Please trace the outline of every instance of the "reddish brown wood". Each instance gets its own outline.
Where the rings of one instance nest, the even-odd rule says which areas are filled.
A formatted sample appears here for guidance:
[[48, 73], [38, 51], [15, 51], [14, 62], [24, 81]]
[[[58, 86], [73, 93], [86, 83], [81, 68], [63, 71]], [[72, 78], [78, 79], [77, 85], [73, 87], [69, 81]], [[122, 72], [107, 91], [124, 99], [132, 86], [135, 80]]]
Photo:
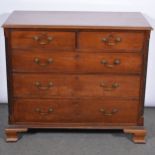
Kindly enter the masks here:
[[57, 12], [17, 12], [13, 13], [3, 26], [5, 34], [8, 81], [9, 107], [9, 123], [12, 127], [5, 131], [9, 141], [15, 141], [18, 139], [17, 132], [25, 131], [29, 128], [65, 128], [69, 129], [73, 128], [80, 129], [124, 129], [124, 132], [133, 133], [135, 142], [144, 142], [145, 131], [138, 128], [143, 126], [143, 119], [144, 99], [149, 38], [151, 27], [140, 13], [109, 13]]
[[[138, 99], [139, 97], [140, 77], [138, 76], [128, 76], [106, 75], [59, 75], [43, 74], [45, 75], [39, 74], [13, 74], [13, 95], [14, 97], [35, 98], [43, 98], [64, 97], [114, 97], [129, 98], [129, 97]], [[40, 82], [40, 86], [36, 86], [36, 82]], [[52, 83], [51, 87], [50, 83]]]
[[6, 137], [6, 141], [9, 142], [15, 142], [19, 140], [19, 133], [23, 132], [27, 132], [29, 130], [26, 128], [7, 128], [5, 129]]
[[[137, 51], [142, 50], [143, 46], [144, 37], [144, 33], [142, 32], [132, 32], [134, 31], [128, 32], [117, 32], [113, 31], [107, 32], [107, 31], [105, 32], [82, 32], [80, 33], [79, 42], [79, 48], [82, 49], [88, 49], [101, 50], [110, 49], [114, 51], [115, 50], [124, 50], [126, 49], [131, 50], [135, 50]], [[118, 42], [117, 39], [120, 39]], [[106, 39], [105, 41], [103, 40]]]
[[54, 28], [58, 29], [62, 28], [71, 29], [116, 29], [135, 30], [151, 30], [152, 28], [148, 23], [142, 14], [138, 12], [89, 12], [61, 11], [14, 11], [12, 14], [4, 24], [3, 27], [8, 28]]
[[145, 138], [146, 134], [146, 130], [144, 129], [132, 129], [128, 128], [130, 129], [124, 129], [124, 133], [132, 134], [133, 136], [132, 140], [133, 140], [134, 143], [146, 143]]
[[[88, 54], [89, 53], [81, 52], [74, 52], [76, 51], [68, 52], [52, 51], [52, 53], [49, 49], [48, 51], [43, 51], [39, 49], [35, 49], [37, 50], [13, 50], [12, 53], [12, 59], [13, 71], [16, 72], [34, 72], [39, 73], [37, 72], [66, 73], [127, 73], [131, 74], [136, 73], [140, 73], [141, 71], [142, 59], [142, 55], [139, 53], [121, 53], [121, 54], [114, 51], [114, 53], [113, 54], [109, 53], [100, 53], [92, 52]], [[39, 59], [40, 62], [36, 64], [35, 59]], [[52, 62], [48, 64], [48, 62], [51, 58]], [[106, 64], [101, 63], [106, 60]], [[118, 65], [116, 62], [119, 61]]]
[[139, 117], [138, 119], [139, 125], [143, 125], [144, 123], [144, 107], [145, 97], [146, 83], [147, 69], [148, 57], [149, 45], [150, 35], [150, 31], [146, 31], [145, 34], [145, 41], [143, 47], [144, 45], [143, 49], [144, 53], [143, 58], [143, 63], [142, 67], [141, 80], [140, 93], [139, 112], [138, 111]]
[[41, 31], [20, 31], [16, 30], [11, 32], [11, 48], [24, 49], [31, 48], [31, 49], [35, 48], [39, 48], [43, 51], [46, 49], [54, 49], [63, 50], [74, 49], [75, 47], [75, 33], [73, 32], [59, 32]]
[[[113, 126], [122, 125], [125, 123], [129, 125], [136, 125], [137, 118], [138, 102], [137, 100], [121, 100], [103, 99], [105, 100], [100, 99], [96, 99], [90, 98], [92, 99], [54, 99], [46, 100], [34, 99], [36, 100], [30, 99], [15, 99], [13, 103], [14, 105], [13, 116], [14, 121], [20, 123], [20, 122], [24, 122], [28, 124], [33, 122], [34, 125], [39, 123], [39, 122], [43, 124], [62, 123], [101, 123], [103, 127], [109, 125]], [[52, 111], [48, 110], [52, 109]], [[105, 111], [102, 110], [104, 109]]]

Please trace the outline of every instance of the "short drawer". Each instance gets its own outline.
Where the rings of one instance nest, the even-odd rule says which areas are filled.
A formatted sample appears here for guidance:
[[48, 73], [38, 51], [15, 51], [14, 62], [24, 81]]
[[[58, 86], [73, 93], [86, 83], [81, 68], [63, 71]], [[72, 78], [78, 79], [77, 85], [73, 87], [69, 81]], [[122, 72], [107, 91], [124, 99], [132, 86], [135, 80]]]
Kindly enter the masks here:
[[12, 31], [11, 34], [11, 47], [14, 48], [20, 49], [35, 48], [41, 48], [42, 50], [49, 49], [60, 49], [58, 50], [74, 49], [75, 47], [75, 33], [73, 32], [62, 32], [44, 31]]
[[144, 41], [144, 33], [140, 32], [121, 32], [110, 32], [106, 31], [108, 32], [81, 32], [79, 36], [79, 47], [80, 49], [95, 50], [103, 50], [101, 51], [108, 50], [112, 50], [110, 49], [117, 50], [126, 50], [126, 52], [130, 52], [130, 50], [132, 50], [136, 52], [140, 52], [138, 51], [142, 50]]
[[13, 93], [14, 97], [35, 98], [43, 98], [64, 97], [113, 97], [117, 98], [128, 97], [139, 98], [140, 82], [140, 76], [130, 76], [108, 75], [64, 75], [42, 74], [13, 74]]
[[14, 102], [13, 107], [13, 111], [14, 121], [18, 123], [18, 122], [37, 123], [49, 123], [47, 124], [58, 123], [98, 123], [104, 126], [105, 125], [114, 125], [131, 124], [136, 124], [138, 115], [138, 101], [132, 100], [107, 100], [99, 99], [101, 100], [93, 99], [59, 99], [43, 100], [35, 99], [37, 100], [29, 99], [15, 99]]
[[14, 72], [37, 72], [35, 73], [41, 72], [62, 73], [129, 73], [139, 73], [141, 72], [142, 60], [142, 55], [138, 53], [91, 53], [87, 54], [87, 53], [65, 52], [60, 52], [62, 53], [56, 52], [46, 51], [46, 52], [38, 50], [25, 51], [17, 50], [13, 50], [12, 55], [12, 67]]

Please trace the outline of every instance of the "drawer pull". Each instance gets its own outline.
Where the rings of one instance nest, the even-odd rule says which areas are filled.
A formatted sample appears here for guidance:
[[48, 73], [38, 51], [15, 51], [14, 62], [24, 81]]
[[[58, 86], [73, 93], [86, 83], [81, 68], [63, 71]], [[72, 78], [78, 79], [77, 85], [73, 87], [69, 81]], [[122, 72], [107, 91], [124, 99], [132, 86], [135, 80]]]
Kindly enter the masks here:
[[42, 86], [42, 84], [38, 81], [36, 81], [35, 84], [36, 87], [41, 90], [47, 90], [51, 88], [52, 86], [53, 88], [53, 83], [51, 82], [49, 82], [47, 86]]
[[112, 109], [112, 111], [111, 112], [107, 112], [104, 108], [101, 108], [100, 111], [104, 116], [111, 116], [117, 113], [118, 111], [118, 109]]
[[53, 59], [52, 58], [48, 58], [45, 63], [41, 63], [40, 59], [39, 58], [35, 58], [34, 61], [35, 63], [41, 66], [46, 66], [52, 63], [53, 63]]
[[36, 108], [35, 111], [36, 112], [40, 114], [41, 115], [47, 115], [53, 112], [53, 109], [51, 108], [49, 108], [47, 112], [42, 111], [40, 108]]
[[46, 45], [50, 43], [53, 39], [52, 37], [48, 36], [48, 37], [44, 35], [42, 36], [34, 36], [33, 39], [39, 43], [41, 45]]
[[107, 85], [103, 82], [99, 85], [102, 87], [103, 87], [104, 91], [110, 91], [114, 90], [120, 86], [118, 83], [113, 83], [113, 84], [109, 86]]
[[102, 63], [105, 67], [112, 68], [115, 66], [120, 64], [122, 62], [118, 59], [115, 59], [113, 63], [114, 64], [108, 64], [108, 61], [104, 59], [102, 60], [101, 61], [101, 65]]
[[114, 38], [114, 36], [113, 35], [109, 35], [106, 39], [105, 37], [100, 40], [110, 46], [112, 46], [117, 45], [115, 44], [121, 42], [122, 39], [119, 37]]

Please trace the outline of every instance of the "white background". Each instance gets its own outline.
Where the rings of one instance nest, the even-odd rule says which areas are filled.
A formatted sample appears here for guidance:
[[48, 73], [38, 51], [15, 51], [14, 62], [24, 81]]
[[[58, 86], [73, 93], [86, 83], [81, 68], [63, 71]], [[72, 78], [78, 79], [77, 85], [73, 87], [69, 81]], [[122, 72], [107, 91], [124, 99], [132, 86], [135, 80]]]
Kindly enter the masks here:
[[[149, 21], [153, 28], [154, 26], [155, 28], [155, 0], [102, 0], [0, 0], [0, 25], [2, 25], [5, 20], [8, 16], [13, 10], [43, 10], [70, 11], [113, 11], [138, 12], [142, 12]], [[155, 81], [154, 83], [155, 77], [155, 32], [152, 32], [150, 40], [150, 44], [149, 55], [147, 81], [146, 92], [145, 105], [148, 106], [155, 106]], [[6, 77], [5, 52], [4, 41], [4, 37], [2, 28], [0, 28], [0, 102], [3, 103], [7, 103], [7, 98]]]

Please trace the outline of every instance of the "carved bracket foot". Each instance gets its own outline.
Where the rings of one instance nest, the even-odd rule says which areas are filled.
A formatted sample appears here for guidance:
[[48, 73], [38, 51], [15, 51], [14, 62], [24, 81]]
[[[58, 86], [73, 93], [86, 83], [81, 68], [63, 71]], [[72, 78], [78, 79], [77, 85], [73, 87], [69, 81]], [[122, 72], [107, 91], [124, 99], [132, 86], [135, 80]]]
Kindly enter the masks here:
[[144, 129], [124, 129], [124, 131], [123, 129], [124, 133], [132, 134], [133, 136], [132, 140], [133, 140], [134, 143], [146, 143], [145, 138], [146, 134], [146, 130]]
[[19, 137], [19, 133], [23, 132], [27, 132], [29, 130], [26, 128], [6, 128], [5, 131], [6, 137], [6, 141], [9, 142], [14, 142], [18, 141]]

